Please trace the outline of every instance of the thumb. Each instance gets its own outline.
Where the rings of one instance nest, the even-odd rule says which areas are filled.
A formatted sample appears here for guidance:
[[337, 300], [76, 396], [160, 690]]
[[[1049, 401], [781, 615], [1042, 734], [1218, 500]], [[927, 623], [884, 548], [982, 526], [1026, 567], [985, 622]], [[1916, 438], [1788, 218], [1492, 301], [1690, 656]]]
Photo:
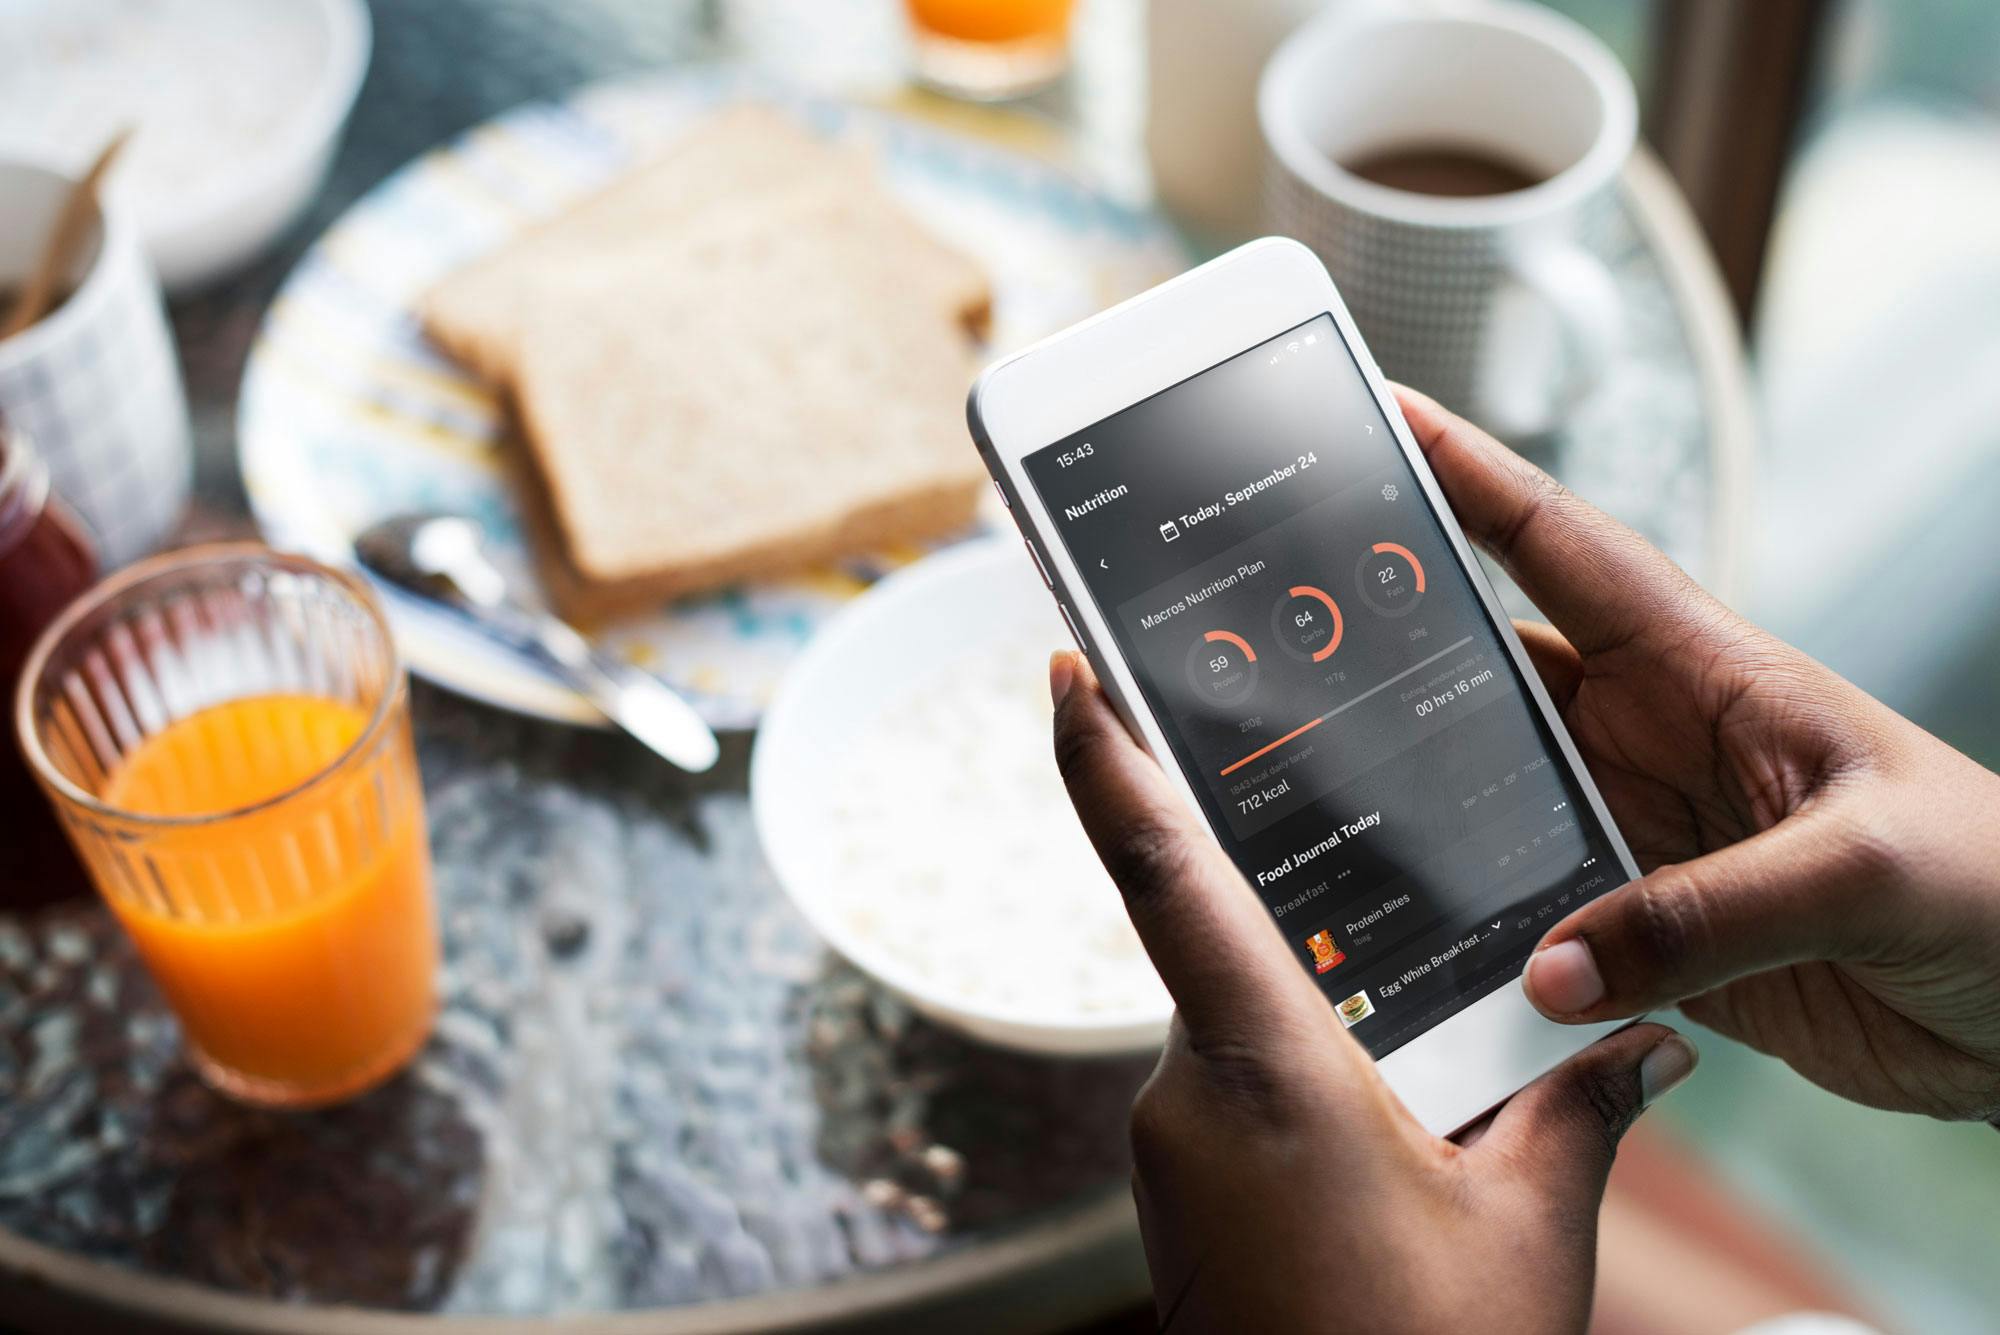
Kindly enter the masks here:
[[1503, 1106], [1466, 1154], [1477, 1162], [1505, 1159], [1530, 1172], [1557, 1208], [1594, 1221], [1618, 1143], [1642, 1111], [1693, 1073], [1699, 1055], [1692, 1043], [1679, 1033], [1658, 1024], [1636, 1024], [1605, 1037], [1526, 1087]]
[[1680, 649], [1691, 632], [1712, 621], [1719, 607], [1669, 558], [1640, 535], [1568, 491], [1547, 474], [1481, 430], [1418, 392], [1399, 387], [1397, 395], [1403, 414], [1468, 537], [1492, 554], [1561, 634], [1587, 658], [1614, 646], [1665, 639]]
[[1569, 1023], [1634, 1016], [1706, 992], [1748, 974], [1812, 959], [1834, 958], [1850, 953], [1844, 943], [1877, 939], [1865, 921], [1877, 896], [1865, 849], [1847, 837], [1838, 820], [1795, 816], [1740, 843], [1684, 863], [1664, 867], [1587, 905], [1551, 929], [1528, 962], [1524, 980], [1527, 997], [1543, 1014]]
[[1056, 654], [1050, 663], [1056, 761], [1076, 811], [1107, 872], [1123, 894], [1129, 917], [1188, 1029], [1209, 1039], [1241, 1033], [1246, 1043], [1284, 1014], [1323, 1016], [1324, 1001], [1281, 943], [1271, 918], [1219, 846], [1181, 802], [1157, 763], [1138, 746], [1105, 697], [1088, 663], [1073, 653]]

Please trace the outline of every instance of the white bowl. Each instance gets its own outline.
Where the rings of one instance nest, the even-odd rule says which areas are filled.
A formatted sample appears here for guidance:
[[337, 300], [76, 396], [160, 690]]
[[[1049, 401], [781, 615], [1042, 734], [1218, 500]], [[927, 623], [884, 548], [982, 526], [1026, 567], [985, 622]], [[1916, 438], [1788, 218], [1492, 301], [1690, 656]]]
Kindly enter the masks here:
[[[226, 276], [254, 259], [303, 213], [321, 186], [368, 65], [372, 33], [365, 0], [172, 0], [133, 10], [105, 3], [0, 13], [0, 40], [21, 39], [11, 55], [0, 50], [0, 79], [13, 79], [16, 95], [30, 99], [25, 123], [8, 126], [0, 115], [0, 146], [80, 170], [115, 131], [132, 127], [138, 134], [109, 180], [111, 200], [137, 223], [143, 248], [168, 293], [185, 292]], [[147, 140], [165, 125], [200, 126], [204, 117], [281, 117], [252, 149], [216, 147], [204, 159], [201, 139]], [[267, 43], [247, 58], [271, 50], [263, 82], [230, 78], [228, 63], [202, 45], [219, 32]], [[274, 71], [288, 67], [281, 55], [301, 70], [298, 86]]]
[[[879, 940], [856, 930], [833, 907], [842, 873], [832, 852], [841, 837], [833, 794], [844, 779], [843, 762], [880, 716], [917, 688], [986, 649], [1020, 651], [1024, 637], [1045, 651], [1071, 644], [1055, 607], [1017, 541], [998, 537], [953, 547], [899, 571], [850, 604], [817, 635], [787, 675], [760, 728], [749, 777], [753, 810], [767, 856], [789, 898], [832, 948], [929, 1018], [984, 1041], [1039, 1053], [1085, 1055], [1139, 1052], [1158, 1048], [1172, 1011], [1163, 989], [1125, 1009], [1065, 1014], [1043, 1006], [1006, 1006], [912, 967]], [[1096, 867], [1081, 867], [1077, 893], [1101, 893], [1115, 904], [1115, 892]], [[938, 765], [953, 764], [952, 739], [939, 737]], [[967, 862], [993, 859], [993, 848], [965, 848]], [[1032, 909], [1037, 900], [1024, 885], [1020, 904]]]
[[239, 176], [147, 229], [145, 244], [167, 292], [177, 294], [225, 277], [255, 259], [306, 211], [325, 180], [343, 128], [360, 89], [371, 55], [372, 27], [365, 0], [285, 0], [325, 43], [326, 58], [319, 83], [298, 93], [305, 103], [285, 140], [243, 165]]

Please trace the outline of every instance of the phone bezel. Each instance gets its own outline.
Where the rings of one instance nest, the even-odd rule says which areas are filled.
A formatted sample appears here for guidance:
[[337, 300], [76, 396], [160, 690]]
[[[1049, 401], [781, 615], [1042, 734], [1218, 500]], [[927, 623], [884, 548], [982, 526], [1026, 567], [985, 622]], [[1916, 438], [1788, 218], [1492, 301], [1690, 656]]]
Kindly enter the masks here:
[[[1307, 247], [1287, 238], [1271, 237], [1251, 242], [989, 366], [970, 390], [967, 413], [974, 440], [1010, 512], [1120, 717], [1163, 768], [1185, 803], [1218, 838], [1076, 567], [1023, 468], [1025, 457], [1318, 315], [1330, 314], [1450, 541], [1455, 558], [1470, 580], [1574, 779], [1602, 826], [1628, 878], [1640, 872], [1388, 388], [1322, 263]], [[1420, 1123], [1441, 1136], [1461, 1129], [1570, 1055], [1628, 1021], [1571, 1027], [1545, 1020], [1526, 1000], [1518, 977], [1381, 1059], [1379, 1070]]]

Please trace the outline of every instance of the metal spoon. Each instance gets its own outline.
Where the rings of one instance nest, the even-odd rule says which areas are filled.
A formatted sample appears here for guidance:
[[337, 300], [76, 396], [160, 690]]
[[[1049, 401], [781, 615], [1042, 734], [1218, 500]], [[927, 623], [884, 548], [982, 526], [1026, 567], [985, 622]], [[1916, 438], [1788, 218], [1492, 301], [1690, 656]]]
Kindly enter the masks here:
[[654, 676], [599, 651], [570, 625], [551, 615], [530, 610], [511, 596], [505, 577], [484, 552], [482, 531], [475, 520], [452, 514], [420, 513], [392, 517], [370, 526], [354, 539], [355, 554], [367, 569], [393, 585], [460, 610], [501, 641], [551, 666], [607, 717], [658, 754], [689, 773], [705, 772], [717, 762], [720, 747], [712, 730], [683, 698]]

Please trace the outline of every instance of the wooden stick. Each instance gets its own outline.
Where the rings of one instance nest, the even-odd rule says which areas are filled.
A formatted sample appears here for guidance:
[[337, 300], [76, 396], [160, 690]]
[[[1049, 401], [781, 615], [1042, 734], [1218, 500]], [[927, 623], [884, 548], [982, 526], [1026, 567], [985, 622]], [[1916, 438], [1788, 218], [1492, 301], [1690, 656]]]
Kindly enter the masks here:
[[60, 282], [73, 266], [97, 204], [101, 182], [132, 133], [129, 128], [119, 131], [103, 148], [83, 178], [73, 186], [63, 202], [55, 224], [24, 287], [4, 321], [0, 321], [0, 339], [8, 338], [34, 324], [49, 310]]

